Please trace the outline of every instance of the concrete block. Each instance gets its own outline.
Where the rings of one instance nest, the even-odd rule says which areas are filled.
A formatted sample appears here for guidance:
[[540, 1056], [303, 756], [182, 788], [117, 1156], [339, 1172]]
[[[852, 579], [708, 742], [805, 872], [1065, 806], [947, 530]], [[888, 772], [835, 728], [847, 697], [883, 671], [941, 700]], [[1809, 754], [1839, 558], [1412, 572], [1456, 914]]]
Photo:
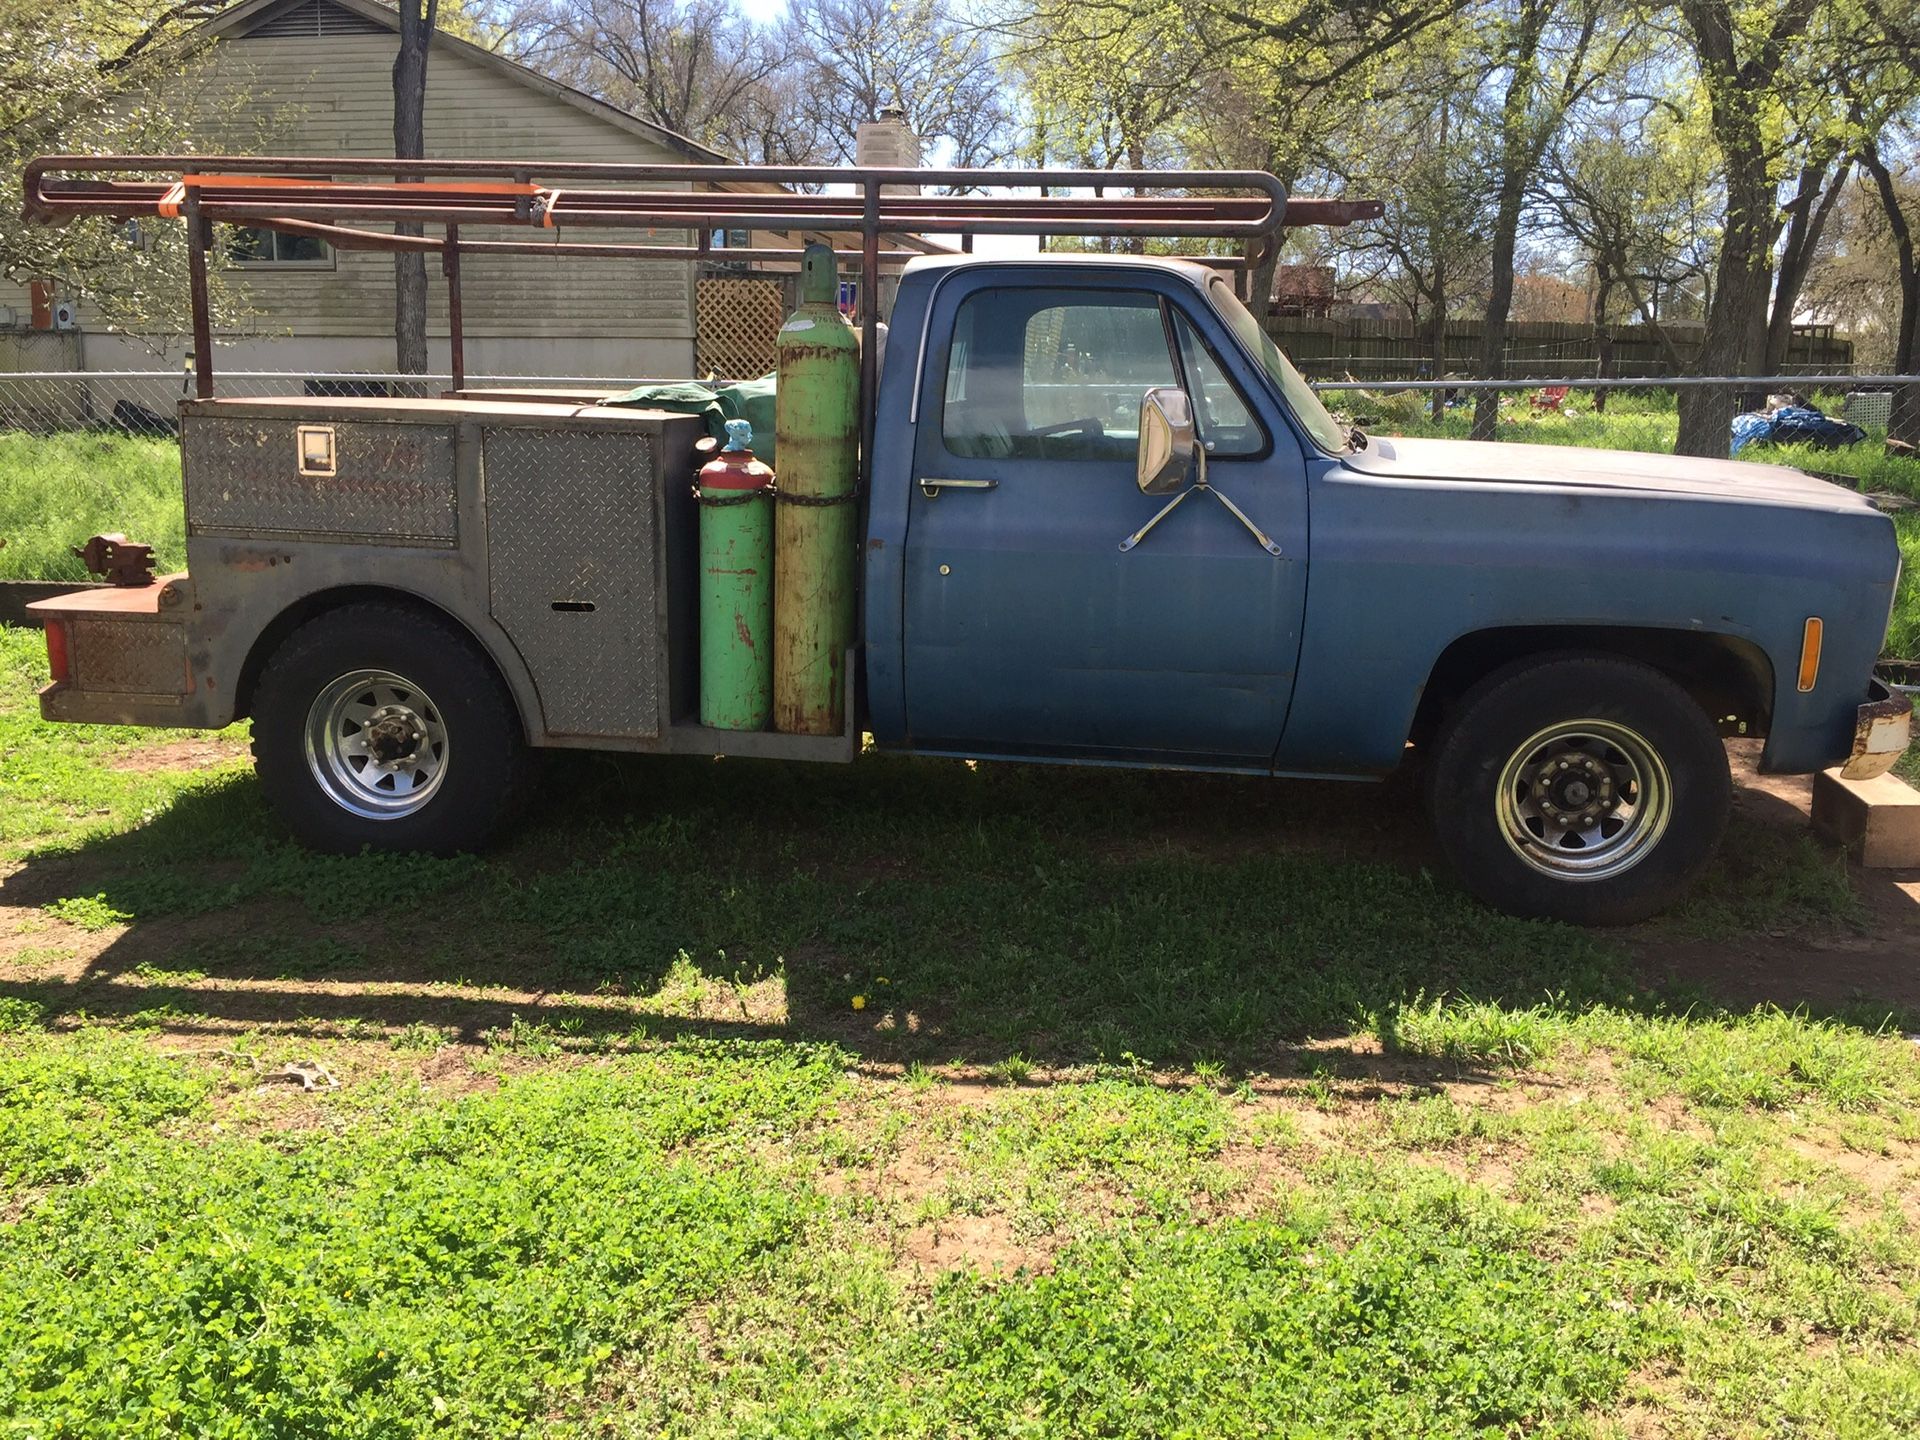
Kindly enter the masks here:
[[1891, 774], [1864, 781], [1845, 780], [1836, 768], [1816, 775], [1813, 788], [1812, 819], [1816, 831], [1844, 846], [1866, 867], [1880, 869], [1920, 868], [1920, 791]]

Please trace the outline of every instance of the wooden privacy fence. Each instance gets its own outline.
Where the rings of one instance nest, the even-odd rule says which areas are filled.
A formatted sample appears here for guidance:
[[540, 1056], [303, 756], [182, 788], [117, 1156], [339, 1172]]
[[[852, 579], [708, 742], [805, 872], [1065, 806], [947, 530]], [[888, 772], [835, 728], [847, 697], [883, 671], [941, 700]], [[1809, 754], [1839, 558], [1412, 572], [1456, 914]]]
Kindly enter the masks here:
[[[1449, 320], [1441, 363], [1436, 366], [1425, 326], [1406, 319], [1355, 319], [1285, 316], [1266, 319], [1268, 332], [1309, 379], [1405, 379], [1473, 376], [1478, 372], [1484, 325], [1478, 318]], [[1603, 335], [1593, 325], [1558, 322], [1516, 322], [1509, 325], [1505, 351], [1507, 376], [1518, 379], [1593, 376], [1657, 376], [1674, 374], [1676, 367], [1649, 327], [1642, 325], [1609, 326]], [[1854, 363], [1852, 342], [1832, 335], [1829, 327], [1810, 327], [1796, 331], [1781, 369], [1784, 373], [1837, 374], [1852, 370]], [[1680, 356], [1682, 370], [1690, 367], [1701, 345], [1702, 330], [1692, 327], [1668, 330]], [[1606, 368], [1600, 367], [1603, 350], [1608, 351]]]

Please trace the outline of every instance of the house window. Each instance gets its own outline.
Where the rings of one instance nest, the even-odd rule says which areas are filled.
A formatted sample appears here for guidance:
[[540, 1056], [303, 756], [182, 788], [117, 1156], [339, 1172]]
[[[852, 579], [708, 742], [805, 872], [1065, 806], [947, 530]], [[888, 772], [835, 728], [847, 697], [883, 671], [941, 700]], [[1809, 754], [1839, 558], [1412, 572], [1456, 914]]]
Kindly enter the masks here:
[[334, 256], [330, 246], [323, 240], [313, 236], [288, 234], [266, 229], [243, 227], [232, 231], [227, 246], [227, 260], [230, 265], [243, 268], [333, 268]]

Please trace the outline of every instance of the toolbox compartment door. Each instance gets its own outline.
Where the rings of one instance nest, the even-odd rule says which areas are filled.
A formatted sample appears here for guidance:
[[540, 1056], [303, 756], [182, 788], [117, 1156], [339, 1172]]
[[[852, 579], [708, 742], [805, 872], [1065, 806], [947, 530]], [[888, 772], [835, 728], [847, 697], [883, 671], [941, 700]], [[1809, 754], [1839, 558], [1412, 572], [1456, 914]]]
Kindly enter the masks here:
[[662, 734], [666, 696], [658, 518], [658, 435], [649, 429], [593, 430], [498, 425], [482, 431], [482, 480], [486, 514], [490, 611], [525, 659], [538, 692], [547, 730], [559, 736], [645, 739]]

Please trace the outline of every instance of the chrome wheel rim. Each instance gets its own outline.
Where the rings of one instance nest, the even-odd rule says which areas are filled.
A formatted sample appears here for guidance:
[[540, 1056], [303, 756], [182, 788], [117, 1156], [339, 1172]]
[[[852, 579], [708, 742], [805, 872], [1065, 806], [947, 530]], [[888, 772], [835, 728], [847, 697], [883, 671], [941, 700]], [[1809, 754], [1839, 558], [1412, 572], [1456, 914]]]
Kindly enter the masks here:
[[364, 819], [391, 820], [417, 813], [431, 800], [446, 777], [449, 747], [441, 711], [418, 685], [392, 672], [368, 669], [343, 674], [321, 689], [308, 712], [305, 749], [310, 770], [323, 792], [345, 810]]
[[1672, 816], [1672, 786], [1667, 767], [1656, 749], [1634, 729], [1609, 721], [1586, 719], [1559, 723], [1538, 731], [1517, 747], [1501, 771], [1495, 801], [1497, 819], [1505, 842], [1522, 861], [1537, 872], [1561, 881], [1598, 881], [1619, 875], [1643, 860], [1660, 840]]

